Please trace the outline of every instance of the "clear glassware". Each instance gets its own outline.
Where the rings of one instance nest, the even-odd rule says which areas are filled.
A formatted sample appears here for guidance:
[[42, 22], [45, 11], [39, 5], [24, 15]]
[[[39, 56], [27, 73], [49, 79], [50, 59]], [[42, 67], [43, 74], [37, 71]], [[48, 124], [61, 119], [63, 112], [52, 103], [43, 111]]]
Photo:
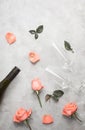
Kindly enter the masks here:
[[75, 89], [76, 87], [77, 92], [84, 93], [85, 91], [85, 59], [84, 61], [85, 56], [82, 51], [77, 51], [74, 56], [73, 59], [72, 63], [73, 61], [72, 65], [73, 67], [73, 73], [71, 74], [71, 78], [74, 83]]
[[50, 74], [55, 78], [56, 82], [57, 85], [61, 87], [59, 88], [65, 89], [69, 88], [71, 84], [72, 83], [68, 80], [70, 79], [67, 79], [62, 76], [54, 71], [49, 67], [48, 67], [44, 70], [46, 71]]
[[85, 93], [85, 80], [84, 80], [80, 82], [79, 91], [79, 92], [84, 93]]
[[[79, 94], [79, 92], [83, 92], [85, 88], [85, 77], [84, 79], [85, 71], [85, 63], [83, 59], [84, 59], [85, 53], [83, 53], [80, 51], [75, 51], [74, 53], [68, 52], [66, 49], [65, 51], [63, 47], [63, 50], [61, 46], [61, 48], [59, 47], [54, 43], [53, 42], [52, 46], [56, 51], [57, 56], [56, 57], [54, 53], [55, 59], [56, 60], [57, 58], [57, 65], [50, 67], [48, 66], [45, 70], [55, 77], [56, 81], [57, 84], [62, 88], [69, 88], [74, 92], [77, 94]], [[56, 70], [55, 68], [57, 68], [57, 72]], [[62, 74], [61, 72], [62, 70]]]
[[64, 65], [63, 63], [62, 69], [66, 70], [66, 71], [70, 72], [74, 71], [72, 69], [72, 63], [71, 59], [70, 59], [66, 56], [64, 52], [62, 52], [60, 48], [54, 43], [52, 45], [59, 55], [61, 56], [62, 60], [64, 60]]
[[[82, 122], [82, 126], [85, 126], [85, 109], [84, 111], [85, 104], [84, 100], [81, 100], [81, 98], [77, 104], [78, 106], [78, 115]], [[84, 97], [85, 97], [85, 96], [84, 95]]]

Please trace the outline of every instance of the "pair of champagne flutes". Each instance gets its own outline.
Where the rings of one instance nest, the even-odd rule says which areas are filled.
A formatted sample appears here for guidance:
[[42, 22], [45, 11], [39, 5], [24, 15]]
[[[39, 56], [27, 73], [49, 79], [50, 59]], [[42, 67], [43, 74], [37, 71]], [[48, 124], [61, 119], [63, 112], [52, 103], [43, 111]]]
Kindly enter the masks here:
[[[84, 90], [85, 86], [85, 82], [84, 77], [81, 76], [85, 74], [82, 74], [84, 68], [84, 64], [82, 67], [82, 60], [81, 62], [82, 58], [80, 57], [80, 53], [78, 52], [74, 52], [73, 54], [70, 52], [65, 52], [68, 50], [65, 50], [59, 47], [54, 43], [53, 42], [52, 46], [55, 51], [55, 53], [57, 53], [60, 57], [63, 60], [60, 60], [64, 62], [61, 63], [61, 67], [60, 64], [58, 68], [58, 65], [54, 67], [50, 66], [48, 66], [45, 70], [55, 78], [56, 80], [57, 85], [58, 85], [61, 87], [59, 88], [66, 89], [72, 88], [72, 90], [77, 92], [77, 90], [80, 91]], [[62, 71], [62, 73], [59, 72]], [[55, 71], [54, 69], [55, 67]]]

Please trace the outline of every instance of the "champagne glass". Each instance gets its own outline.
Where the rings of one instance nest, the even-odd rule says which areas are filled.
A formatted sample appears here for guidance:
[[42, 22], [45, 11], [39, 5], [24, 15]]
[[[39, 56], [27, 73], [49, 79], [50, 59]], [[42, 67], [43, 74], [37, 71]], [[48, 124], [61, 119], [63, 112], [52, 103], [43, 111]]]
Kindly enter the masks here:
[[46, 71], [52, 75], [54, 77], [55, 77], [56, 82], [60, 87], [60, 88], [64, 89], [69, 88], [69, 85], [71, 85], [70, 81], [67, 79], [66, 79], [62, 76], [51, 69], [49, 68], [51, 67], [48, 67], [44, 70]]
[[72, 61], [68, 58], [67, 57], [59, 48], [54, 42], [52, 45], [54, 48], [64, 61], [64, 65], [61, 67], [65, 70], [70, 72], [74, 71], [72, 69]]
[[81, 83], [79, 89], [80, 92], [85, 93], [85, 80], [81, 81]]

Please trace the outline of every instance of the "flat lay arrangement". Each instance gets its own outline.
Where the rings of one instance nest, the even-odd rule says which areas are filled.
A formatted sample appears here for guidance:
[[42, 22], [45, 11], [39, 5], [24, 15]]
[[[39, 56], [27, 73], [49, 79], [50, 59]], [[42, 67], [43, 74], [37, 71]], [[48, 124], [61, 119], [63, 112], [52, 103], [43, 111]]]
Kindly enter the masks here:
[[[6, 1], [1, 2], [0, 11], [2, 12], [0, 25], [2, 33], [0, 33], [0, 61], [1, 65], [0, 84], [0, 126], [1, 130], [33, 130], [38, 129], [36, 130], [44, 129], [48, 130], [55, 129], [61, 130], [63, 126], [63, 130], [85, 130], [85, 111], [84, 113], [85, 105], [84, 99], [85, 97], [85, 60], [84, 62], [85, 53], [84, 36], [82, 36], [84, 28], [82, 29], [81, 17], [77, 13], [82, 12], [82, 8], [85, 12], [84, 6], [85, 2], [81, 1], [69, 1], [65, 0], [60, 2], [55, 0], [49, 2], [48, 0], [44, 1], [38, 0], [26, 0], [19, 1], [13, 0], [13, 5], [11, 1], [12, 0], [8, 0], [8, 4]], [[80, 28], [78, 33], [77, 27]], [[69, 23], [71, 19], [73, 23]], [[29, 15], [27, 17], [27, 11]], [[80, 21], [80, 24], [76, 23]], [[82, 40], [84, 42], [81, 44]], [[61, 12], [61, 14], [58, 13]]]

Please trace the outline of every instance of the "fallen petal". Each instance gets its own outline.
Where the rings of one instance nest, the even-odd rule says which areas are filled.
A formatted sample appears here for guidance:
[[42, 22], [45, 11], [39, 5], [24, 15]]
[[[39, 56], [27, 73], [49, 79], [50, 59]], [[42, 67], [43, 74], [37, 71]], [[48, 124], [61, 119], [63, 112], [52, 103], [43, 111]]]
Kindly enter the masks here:
[[13, 44], [16, 40], [16, 36], [12, 33], [8, 32], [5, 37], [6, 37], [6, 39], [9, 44]]
[[40, 59], [39, 55], [38, 54], [34, 52], [30, 52], [29, 55], [29, 60], [33, 63], [35, 63], [39, 61]]
[[42, 121], [43, 124], [49, 124], [54, 122], [54, 120], [52, 116], [50, 115], [44, 115]]

